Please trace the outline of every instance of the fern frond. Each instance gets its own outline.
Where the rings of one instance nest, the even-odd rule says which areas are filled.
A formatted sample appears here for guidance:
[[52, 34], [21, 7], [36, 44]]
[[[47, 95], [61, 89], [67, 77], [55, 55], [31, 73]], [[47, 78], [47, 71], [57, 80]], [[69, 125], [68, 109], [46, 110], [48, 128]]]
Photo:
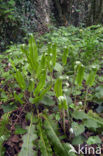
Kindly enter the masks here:
[[8, 127], [6, 127], [9, 122], [9, 115], [10, 114], [6, 113], [1, 117], [0, 124], [0, 156], [3, 156], [5, 151], [3, 145], [4, 141], [8, 139], [9, 135], [10, 134], [8, 129], [6, 128]]
[[47, 132], [47, 135], [49, 139], [51, 144], [53, 145], [51, 146], [54, 146], [56, 153], [60, 156], [70, 156], [66, 150], [65, 149], [63, 145], [58, 137], [55, 132], [48, 117], [45, 115], [42, 116], [45, 118], [45, 128]]
[[34, 152], [37, 152], [33, 150], [33, 145], [34, 147], [33, 140], [34, 142], [37, 138], [36, 129], [35, 130], [35, 125], [32, 124], [32, 118], [33, 118], [31, 115], [31, 122], [30, 126], [27, 127], [27, 132], [23, 137], [23, 143], [22, 148], [18, 156], [34, 156]]
[[39, 119], [39, 123], [38, 127], [40, 138], [39, 142], [40, 150], [42, 154], [42, 156], [52, 156], [52, 150], [47, 137], [44, 130], [42, 126], [42, 123]]

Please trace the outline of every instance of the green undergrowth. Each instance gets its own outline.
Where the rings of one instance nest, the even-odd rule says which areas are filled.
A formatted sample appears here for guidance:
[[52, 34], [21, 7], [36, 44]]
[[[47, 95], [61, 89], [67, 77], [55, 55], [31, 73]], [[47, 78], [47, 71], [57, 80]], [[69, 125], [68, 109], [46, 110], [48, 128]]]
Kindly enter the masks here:
[[[76, 156], [75, 149], [79, 144], [83, 145], [84, 144], [100, 146], [102, 142], [101, 137], [103, 134], [103, 121], [102, 117], [103, 109], [103, 77], [102, 73], [103, 63], [103, 28], [101, 25], [97, 25], [86, 28], [76, 28], [72, 26], [68, 27], [52, 28], [50, 32], [35, 40], [31, 34], [27, 45], [13, 45], [5, 52], [0, 57], [0, 108], [1, 112], [0, 133], [0, 155], [4, 155], [6, 151], [4, 144], [10, 137], [13, 134], [22, 136], [23, 143], [21, 149], [18, 154], [20, 156], [24, 155], [29, 156], [36, 156], [39, 154], [42, 156], [50, 156], [54, 155], [59, 156]], [[23, 112], [19, 112], [25, 114], [24, 122], [28, 123], [24, 126], [19, 123], [19, 119], [12, 123], [12, 114], [21, 107]], [[11, 126], [15, 126], [13, 132], [11, 130]]]

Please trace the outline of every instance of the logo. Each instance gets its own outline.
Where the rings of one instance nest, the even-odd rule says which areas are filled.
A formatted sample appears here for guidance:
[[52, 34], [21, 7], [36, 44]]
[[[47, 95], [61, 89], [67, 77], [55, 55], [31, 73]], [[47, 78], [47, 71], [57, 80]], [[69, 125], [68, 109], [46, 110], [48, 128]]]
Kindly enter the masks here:
[[78, 146], [78, 148], [76, 151], [75, 148], [73, 146], [69, 146], [71, 147], [71, 151], [70, 149], [69, 154], [71, 152], [76, 153], [80, 155], [80, 154], [87, 155], [85, 154], [91, 155], [91, 154], [95, 155], [96, 154], [100, 154], [98, 155], [102, 154], [102, 148], [100, 147], [94, 147], [86, 145], [81, 147], [80, 143]]

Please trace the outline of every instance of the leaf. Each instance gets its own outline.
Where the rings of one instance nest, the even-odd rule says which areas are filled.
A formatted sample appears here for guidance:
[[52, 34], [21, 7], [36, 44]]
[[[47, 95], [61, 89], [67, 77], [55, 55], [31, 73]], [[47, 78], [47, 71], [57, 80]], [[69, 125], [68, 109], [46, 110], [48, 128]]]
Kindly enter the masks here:
[[38, 60], [38, 49], [34, 38], [33, 35], [31, 35], [29, 41], [29, 48], [28, 50], [24, 44], [21, 48], [21, 49], [23, 53], [25, 53], [28, 63], [31, 68], [30, 68], [32, 72], [33, 72], [37, 73], [38, 71], [38, 63], [39, 65]]
[[24, 78], [22, 74], [19, 70], [16, 70], [15, 78], [18, 83], [20, 88], [24, 90], [26, 89], [26, 83]]
[[33, 148], [34, 144], [33, 146], [33, 141], [37, 139], [37, 136], [35, 132], [36, 132], [35, 129], [35, 125], [31, 125], [26, 128], [27, 130], [27, 135], [26, 133], [23, 137], [23, 141], [22, 148], [19, 154], [17, 155], [20, 156], [34, 156], [34, 152]]
[[16, 128], [14, 133], [17, 134], [24, 134], [28, 131], [27, 130], [22, 128], [20, 126], [16, 127]]
[[72, 156], [76, 156], [75, 152], [76, 153], [77, 153], [75, 149], [71, 144], [67, 143], [66, 143], [64, 144], [63, 144], [66, 151], [67, 151], [68, 155]]
[[56, 82], [54, 86], [54, 90], [56, 94], [57, 97], [62, 96], [62, 81], [59, 77], [56, 81]]
[[82, 83], [84, 76], [84, 71], [85, 69], [83, 65], [81, 63], [78, 68], [76, 77], [75, 81], [77, 85], [81, 86], [82, 84]]
[[13, 111], [17, 108], [17, 106], [8, 104], [9, 105], [1, 105], [2, 110], [3, 108], [4, 113], [7, 113]]
[[15, 101], [19, 102], [17, 101], [21, 102], [19, 103], [22, 104], [25, 102], [21, 99], [23, 98], [23, 93], [17, 94], [14, 90], [14, 97]]
[[0, 123], [0, 137], [3, 135], [9, 135], [9, 131], [7, 127], [6, 127], [9, 122], [9, 113], [4, 113], [6, 114], [2, 115]]
[[29, 61], [28, 59], [30, 66], [31, 64], [32, 69], [36, 70], [34, 71], [37, 72], [38, 66], [38, 49], [35, 41], [34, 38], [33, 33], [30, 37], [29, 42]]
[[41, 101], [41, 103], [45, 104], [43, 105], [51, 106], [55, 105], [55, 101], [51, 98], [53, 97], [46, 96], [45, 95]]
[[[33, 116], [32, 118], [32, 114], [33, 113], [29, 112], [26, 114], [26, 120], [28, 120], [34, 124], [35, 124], [39, 121], [38, 120], [37, 116]], [[32, 119], [32, 122], [31, 120]]]
[[56, 63], [54, 69], [55, 70], [60, 73], [62, 73], [63, 69], [63, 68], [60, 63]]
[[103, 127], [103, 119], [96, 113], [94, 113], [91, 109], [88, 113], [88, 117], [93, 120], [99, 124]]
[[73, 122], [72, 125], [73, 131], [75, 135], [76, 136], [77, 136], [84, 132], [85, 130], [84, 126], [82, 125], [77, 124], [79, 123]]
[[91, 128], [95, 130], [101, 126], [94, 120], [90, 119], [89, 119], [85, 121], [84, 122], [85, 127]]
[[30, 80], [29, 83], [28, 90], [29, 92], [33, 92], [34, 88], [35, 88], [35, 84], [34, 80]]
[[52, 85], [53, 84], [48, 84], [46, 88], [42, 89], [42, 90], [39, 96], [38, 96], [34, 98], [30, 98], [31, 100], [32, 105], [34, 103], [38, 103], [41, 99], [42, 101], [43, 96], [51, 89]]
[[90, 88], [92, 86], [95, 80], [96, 75], [97, 71], [97, 69], [92, 69], [92, 70], [88, 76], [88, 77], [86, 81], [86, 86], [87, 84]]
[[77, 110], [73, 112], [72, 117], [78, 120], [88, 119], [88, 116], [85, 112]]
[[5, 152], [5, 149], [3, 145], [4, 141], [5, 141], [9, 138], [4, 135], [0, 137], [0, 156], [4, 156]]
[[2, 115], [0, 122], [0, 156], [4, 156], [4, 154], [5, 150], [3, 146], [4, 141], [5, 141], [9, 138], [10, 134], [9, 129], [8, 131], [7, 125], [9, 122], [9, 113], [4, 113], [6, 114]]
[[62, 59], [63, 65], [66, 65], [67, 61], [68, 52], [68, 48], [65, 48], [64, 52], [63, 53]]
[[88, 138], [87, 143], [88, 145], [97, 144], [95, 145], [100, 144], [101, 144], [101, 138], [100, 140], [99, 136], [92, 136]]
[[85, 142], [85, 138], [82, 136], [75, 136], [72, 141], [72, 144], [75, 145], [83, 144]]
[[103, 100], [103, 86], [98, 86], [97, 88], [96, 86], [95, 93], [96, 98], [100, 99], [98, 100]]
[[38, 127], [39, 130], [40, 140], [39, 139], [40, 150], [43, 156], [52, 156], [52, 150], [49, 142], [46, 134], [42, 126], [42, 121], [39, 120], [39, 126], [38, 124], [39, 129]]
[[50, 143], [54, 146], [56, 151], [59, 155], [60, 156], [69, 156], [68, 152], [66, 151], [59, 139], [55, 132], [53, 127], [52, 126], [50, 121], [46, 115], [43, 115], [45, 119], [45, 128], [47, 132], [48, 138], [49, 136]]
[[36, 89], [35, 89], [33, 94], [35, 95], [33, 96], [38, 96], [38, 95], [43, 88], [44, 88], [46, 79], [46, 71], [43, 71], [40, 76], [39, 81], [39, 83], [37, 85]]
[[52, 56], [53, 68], [55, 66], [56, 62], [57, 50], [56, 51], [57, 48], [55, 43], [52, 47]]

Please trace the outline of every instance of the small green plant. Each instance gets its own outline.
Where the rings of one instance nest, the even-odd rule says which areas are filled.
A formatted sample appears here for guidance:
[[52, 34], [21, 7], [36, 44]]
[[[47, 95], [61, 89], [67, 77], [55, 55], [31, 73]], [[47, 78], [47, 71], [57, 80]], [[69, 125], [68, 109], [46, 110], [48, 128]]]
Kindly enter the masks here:
[[65, 112], [66, 110], [68, 114], [68, 107], [67, 100], [65, 94], [63, 97], [62, 83], [62, 79], [60, 78], [59, 77], [56, 81], [54, 88], [55, 93], [57, 98], [58, 98], [59, 108], [59, 109], [61, 113], [61, 117], [63, 121], [63, 129], [65, 134], [66, 129], [65, 128], [65, 115], [66, 117]]
[[[15, 72], [14, 76], [20, 88], [22, 89], [24, 96], [25, 99], [28, 100], [25, 96], [25, 92], [27, 89], [30, 93], [29, 102], [34, 104], [35, 102], [37, 106], [37, 104], [42, 98], [49, 89], [50, 91], [51, 85], [52, 87], [51, 78], [48, 82], [47, 79], [47, 72], [48, 74], [50, 70], [50, 74], [53, 70], [54, 65], [55, 67], [56, 57], [56, 48], [54, 45], [51, 49], [49, 48], [48, 52], [50, 53], [48, 55], [44, 54], [41, 56], [38, 55], [38, 49], [35, 41], [33, 36], [31, 36], [29, 42], [29, 46], [28, 48], [24, 46], [21, 47], [22, 52], [26, 55], [27, 63], [28, 61], [28, 66], [27, 70], [23, 69], [24, 70], [17, 69], [17, 68], [12, 60], [12, 66], [13, 66], [16, 73]], [[50, 62], [48, 61], [50, 58]], [[51, 55], [52, 53], [52, 57]]]
[[66, 65], [67, 63], [68, 52], [68, 48], [65, 48], [63, 53], [62, 60], [63, 65]]
[[[72, 88], [73, 88], [75, 84], [76, 85], [78, 90], [81, 85], [82, 87], [82, 84], [84, 77], [85, 68], [83, 64], [79, 61], [77, 61], [75, 66], [74, 67], [74, 76], [72, 84]], [[75, 96], [75, 105], [76, 103], [76, 94]]]
[[[15, 98], [22, 104], [23, 99], [33, 108], [31, 104], [35, 104], [36, 108], [36, 113], [37, 121], [36, 125], [37, 129], [37, 133], [40, 138], [38, 142], [42, 155], [52, 155], [52, 151], [50, 144], [49, 146], [49, 141], [51, 141], [51, 145], [54, 146], [55, 152], [60, 155], [69, 156], [69, 151], [66, 151], [63, 144], [62, 144], [60, 140], [56, 134], [46, 114], [44, 116], [44, 113], [39, 113], [39, 102], [43, 97], [51, 88], [53, 84], [53, 79], [52, 75], [53, 73], [53, 69], [56, 63], [56, 45], [48, 45], [48, 48], [47, 53], [39, 56], [38, 49], [35, 41], [33, 36], [31, 36], [29, 42], [29, 47], [22, 46], [22, 52], [26, 55], [27, 63], [28, 61], [28, 66], [27, 70], [17, 69], [17, 68], [12, 60], [11, 62], [15, 72], [14, 77], [22, 91], [22, 95], [24, 95], [20, 101], [20, 99], [16, 93], [15, 94]], [[33, 155], [33, 145], [32, 141], [35, 140], [35, 135], [33, 139], [32, 136], [35, 131], [35, 127], [33, 121], [34, 117], [32, 113], [31, 118], [30, 121], [30, 125], [27, 129], [27, 134], [24, 135], [23, 139], [24, 143], [23, 143], [21, 151], [19, 154], [20, 156], [23, 155]], [[65, 100], [61, 100], [60, 98], [62, 94], [62, 80], [58, 78], [55, 84], [55, 88], [56, 96], [58, 97], [59, 101], [59, 109], [62, 110], [63, 114], [63, 121], [64, 133], [65, 131], [65, 110], [67, 110], [67, 103], [65, 98]], [[29, 98], [25, 96], [25, 91], [28, 91], [30, 94]], [[49, 75], [49, 81], [48, 83], [47, 75]], [[43, 122], [46, 122], [45, 123], [45, 127], [43, 127]], [[43, 117], [45, 121], [42, 120]], [[32, 111], [32, 109], [31, 108], [31, 113]], [[58, 87], [59, 84], [59, 89]]]
[[86, 109], [87, 101], [88, 91], [90, 87], [92, 87], [95, 81], [95, 79], [97, 71], [97, 67], [96, 66], [92, 66], [91, 70], [88, 76], [86, 81], [86, 85], [87, 85], [85, 98], [84, 105], [84, 111]]

